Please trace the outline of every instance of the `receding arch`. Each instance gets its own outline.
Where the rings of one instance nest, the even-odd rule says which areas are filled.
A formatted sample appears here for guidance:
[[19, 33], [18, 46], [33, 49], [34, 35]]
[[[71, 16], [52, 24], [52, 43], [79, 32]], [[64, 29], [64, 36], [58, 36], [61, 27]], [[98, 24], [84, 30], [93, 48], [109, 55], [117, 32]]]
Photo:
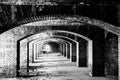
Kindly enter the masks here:
[[[35, 40], [34, 38], [33, 42]], [[38, 37], [37, 39], [39, 39]]]
[[[104, 25], [102, 29], [104, 30], [103, 28], [107, 28], [107, 29], [104, 29], [109, 32], [109, 30], [110, 30], [111, 33], [115, 34], [115, 35], [119, 35], [119, 29], [118, 28], [117, 29], [116, 28], [114, 30], [113, 27], [111, 28], [109, 27], [109, 29], [108, 29], [108, 27], [105, 27]], [[75, 24], [78, 23], [75, 20], [77, 19], [73, 19], [73, 22], [76, 22]], [[63, 20], [63, 24], [60, 25], [65, 25]], [[60, 23], [60, 20], [55, 20], [58, 21]], [[81, 23], [76, 25], [81, 25]], [[30, 33], [25, 35], [29, 35]], [[68, 23], [70, 26], [71, 24]], [[98, 24], [95, 22], [95, 24]], [[103, 25], [103, 24], [100, 24], [100, 25]], [[70, 21], [71, 19], [69, 19]], [[117, 30], [116, 32], [115, 30]], [[32, 32], [31, 34], [33, 34]], [[100, 42], [102, 42], [102, 40]], [[95, 73], [96, 75], [97, 73]], [[103, 38], [103, 37], [100, 37]], [[61, 22], [62, 23], [62, 21]], [[49, 22], [49, 21], [48, 22]], [[79, 21], [78, 21], [79, 22]], [[83, 21], [84, 22], [84, 21]], [[91, 22], [90, 22], [91, 23]], [[52, 24], [52, 23], [51, 24]], [[49, 26], [49, 25], [48, 25]], [[55, 26], [55, 25], [54, 25]], [[100, 28], [100, 27], [99, 27]], [[113, 29], [113, 30], [112, 29]], [[115, 32], [115, 33], [114, 33]], [[96, 35], [97, 36], [97, 35]], [[94, 44], [94, 43], [93, 44]], [[98, 62], [99, 63], [99, 62]], [[100, 65], [100, 64], [99, 64]], [[97, 69], [96, 69], [97, 70]], [[103, 70], [103, 69], [102, 70]], [[102, 74], [102, 73], [101, 74]]]
[[[36, 46], [34, 45], [41, 44], [41, 47], [44, 43], [45, 41], [46, 43], [49, 42], [53, 42], [60, 43], [59, 40], [52, 38], [50, 39], [39, 40], [35, 40], [37, 41], [33, 43], [34, 47], [33, 47], [35, 50]], [[37, 60], [35, 56], [34, 58], [34, 62], [38, 61]], [[36, 55], [35, 51], [33, 54]]]
[[[90, 18], [91, 21], [88, 20], [90, 19], [85, 19], [85, 20], [84, 22], [84, 18], [81, 18], [81, 20], [79, 20], [80, 17], [79, 16], [74, 18], [75, 17], [72, 18], [73, 17], [68, 18], [70, 17], [67, 17], [67, 20], [61, 20], [66, 18], [62, 16], [59, 17], [61, 18], [57, 17], [59, 18], [54, 17], [53, 19], [55, 20], [51, 20], [51, 24], [49, 25], [48, 23], [47, 25], [44, 23], [47, 27], [48, 26], [53, 25], [51, 26], [55, 25], [54, 26], [62, 25], [60, 26], [65, 25], [65, 26], [70, 25], [78, 25], [79, 26], [84, 24], [85, 21], [87, 23], [91, 25], [96, 25], [97, 27], [98, 29], [98, 27], [102, 29], [112, 33], [118, 36], [120, 35], [119, 32], [120, 34], [120, 29], [114, 26], [107, 23], [105, 23], [101, 21], [97, 21], [93, 19], [91, 20]], [[25, 35], [35, 34], [31, 32], [32, 33], [27, 32], [29, 33], [24, 35], [25, 36], [21, 36], [18, 38], [15, 39], [18, 40], [21, 38], [27, 36]], [[22, 22], [24, 23], [15, 23], [18, 24], [22, 26], [23, 26], [22, 24], [24, 24], [29, 23], [28, 22], [30, 21], [27, 22], [27, 20], [25, 20]], [[16, 26], [14, 28], [19, 25], [10, 25], [10, 27]], [[48, 21], [47, 24], [50, 20], [50, 18], [48, 18]], [[38, 16], [38, 20], [37, 18], [36, 22], [37, 20], [40, 21]], [[102, 41], [98, 41], [98, 43], [103, 41], [101, 40]], [[9, 38], [8, 36], [6, 39]], [[98, 67], [101, 65], [96, 66]], [[35, 19], [34, 16], [33, 19]], [[43, 19], [44, 21], [46, 20], [44, 19]], [[15, 48], [14, 51], [16, 51]], [[120, 53], [119, 50], [118, 53]], [[99, 60], [98, 63], [100, 63]], [[97, 73], [97, 68], [96, 71]], [[33, 22], [35, 22], [34, 20]], [[102, 36], [101, 38], [103, 38]], [[13, 40], [15, 40], [14, 38]], [[54, 22], [55, 21], [57, 22]], [[64, 22], [65, 21], [67, 22]], [[27, 25], [24, 25], [25, 26]], [[23, 22], [26, 21], [24, 22], [26, 23]]]
[[63, 32], [64, 32], [64, 31], [63, 30]]
[[[80, 35], [76, 33], [67, 31], [67, 33], [69, 33], [73, 35], [76, 35], [81, 37], [81, 35]], [[60, 32], [66, 33], [65, 32], [65, 31], [58, 30]], [[82, 37], [87, 40], [89, 40], [89, 39], [83, 36]], [[58, 32], [56, 30], [54, 31], [53, 32], [53, 33]], [[46, 31], [49, 32], [51, 33], [52, 31]], [[23, 38], [19, 40], [25, 39]], [[48, 33], [48, 34], [49, 34], [50, 33]], [[25, 36], [25, 38], [26, 38], [26, 37]]]
[[[68, 37], [61, 36], [57, 36], [59, 38], [63, 37], [63, 39], [67, 38]], [[78, 45], [77, 41], [73, 40], [72, 39], [68, 38], [69, 39], [72, 41], [77, 43]], [[55, 37], [57, 35], [53, 36]], [[39, 39], [36, 40], [39, 41]]]
[[[65, 32], [72, 34], [72, 35], [76, 35], [83, 38], [87, 40], [89, 40], [89, 39], [83, 36], [76, 33], [70, 32], [68, 31], [64, 32], [66, 31], [56, 30], [54, 31], [46, 31], [48, 32], [52, 32], [54, 34], [56, 32], [60, 32], [67, 33]], [[90, 50], [90, 49], [89, 48], [89, 50]], [[88, 50], [88, 52], [89, 52], [89, 51]]]
[[33, 41], [34, 41], [34, 40], [33, 39]]
[[[57, 43], [57, 41], [54, 41], [54, 42], [59, 44], [59, 48], [63, 45], [61, 44], [68, 44], [66, 46], [70, 45], [70, 43], [62, 39], [59, 39]], [[53, 41], [45, 41], [42, 43], [36, 44], [37, 49], [39, 46], [40, 48], [44, 45], [48, 43], [51, 43]], [[66, 49], [66, 54], [63, 53], [63, 51], [59, 49], [60, 52], [63, 56], [66, 55], [67, 55], [68, 46]], [[52, 37], [51, 39], [53, 39]], [[56, 39], [57, 39], [57, 38], [56, 37]], [[65, 56], [65, 57], [66, 57], [67, 56]], [[38, 56], [38, 58], [39, 58], [39, 57]]]
[[[68, 41], [67, 40], [61, 39], [60, 38], [49, 38], [49, 39], [55, 39], [58, 40], [58, 43], [65, 43], [66, 44], [67, 43], [67, 45], [71, 45], [71, 43]], [[44, 41], [44, 42], [40, 43], [40, 45], [39, 44], [36, 44], [37, 46], [39, 46], [39, 47], [52, 41], [49, 41], [48, 39], [46, 39], [47, 41]], [[65, 56], [67, 57], [67, 52], [66, 53]], [[40, 41], [41, 41], [41, 40]], [[57, 41], [56, 41], [57, 42]], [[67, 51], [67, 50], [66, 50]]]
[[[42, 41], [40, 40], [40, 42], [42, 42], [42, 43], [40, 43], [38, 42], [38, 43], [34, 43], [34, 45], [38, 45], [41, 44], [42, 47], [45, 44], [49, 42], [55, 42], [55, 43], [58, 43], [60, 45], [60, 44], [65, 44], [65, 45], [68, 45], [66, 43], [61, 41], [61, 39], [57, 40], [55, 39], [55, 40], [51, 40], [55, 38], [50, 38], [50, 39], [47, 39]], [[56, 40], [56, 41], [55, 41]], [[36, 47], [36, 46], [35, 47]], [[37, 61], [37, 60], [36, 61]]]
[[[93, 65], [89, 66], [88, 66], [91, 70], [91, 66]], [[58, 37], [58, 36], [57, 35], [57, 37]], [[61, 37], [62, 37], [62, 36], [61, 35]], [[91, 60], [91, 59], [90, 58], [90, 60]], [[88, 63], [89, 63], [89, 62], [88, 61]]]
[[[40, 40], [38, 37], [37, 39], [30, 41], [29, 40], [29, 44], [31, 44], [35, 42]], [[47, 38], [46, 37], [46, 39], [47, 39]], [[64, 41], [65, 41], [65, 40], [64, 39]], [[66, 40], [66, 42], [67, 42], [67, 41]]]

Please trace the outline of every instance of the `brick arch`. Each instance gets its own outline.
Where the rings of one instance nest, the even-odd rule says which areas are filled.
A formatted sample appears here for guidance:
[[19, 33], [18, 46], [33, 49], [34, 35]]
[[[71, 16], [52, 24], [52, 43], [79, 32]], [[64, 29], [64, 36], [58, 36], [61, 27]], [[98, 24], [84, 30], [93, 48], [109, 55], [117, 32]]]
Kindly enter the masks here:
[[[62, 33], [68, 33], [69, 34], [75, 35], [80, 37], [87, 41], [88, 40], [89, 41], [90, 39], [87, 38], [87, 37], [85, 37], [79, 34], [73, 32], [69, 32], [69, 31], [53, 30], [53, 34], [54, 32], [62, 32]], [[41, 34], [42, 32], [41, 33], [36, 33], [36, 34], [32, 35], [31, 36], [34, 36], [34, 35]], [[30, 36], [24, 37], [27, 38], [30, 37]], [[45, 32], [49, 32], [49, 30], [48, 31], [45, 31]], [[21, 40], [24, 39], [23, 37], [22, 39], [20, 39]], [[30, 38], [31, 39], [32, 37]], [[50, 31], [51, 32], [51, 31]], [[44, 33], [44, 32], [43, 32]], [[58, 36], [57, 36], [58, 37]]]
[[[68, 43], [68, 42], [70, 43], [69, 41], [63, 39], [59, 39], [59, 38], [53, 38], [52, 36], [51, 38], [47, 38], [42, 40], [37, 38], [36, 39], [32, 40], [31, 41], [27, 42], [28, 45], [27, 47], [28, 47], [28, 51], [31, 44], [32, 45], [32, 44], [36, 44], [40, 42], [43, 41], [43, 43], [41, 43], [42, 46], [44, 44], [48, 42], [55, 41], [57, 43], [58, 42], [58, 43], [63, 43], [60, 40], [62, 40], [64, 42], [64, 41]], [[44, 41], [44, 40], [46, 40]], [[52, 39], [52, 40], [51, 40]], [[60, 41], [60, 42], [59, 41]], [[29, 53], [29, 52], [28, 53]]]
[[[103, 21], [98, 20], [91, 18], [82, 16], [74, 15], [76, 16], [70, 15], [55, 15], [53, 16], [49, 15], [46, 15], [42, 16], [38, 16], [26, 18], [17, 22], [15, 22], [15, 23], [4, 26], [4, 27], [8, 27], [6, 29], [4, 28], [1, 29], [1, 32], [4, 32], [8, 30], [19, 26], [23, 26], [30, 25], [31, 22], [33, 26], [33, 23], [42, 22], [46, 23], [46, 24], [43, 24], [39, 26], [47, 26], [54, 25], [52, 26], [57, 25], [58, 25], [59, 22], [59, 25], [81, 25], [82, 22], [83, 26], [85, 24], [93, 25], [108, 31], [115, 34], [120, 35], [120, 28], [118, 28], [118, 27], [111, 24], [107, 23]], [[45, 21], [49, 21], [53, 24], [47, 24], [48, 23]], [[71, 24], [74, 23], [76, 24]]]
[[[38, 46], [41, 45], [41, 47], [46, 44], [48, 43], [52, 43], [50, 42], [55, 43], [59, 45], [59, 48], [61, 44], [67, 44], [68, 46], [68, 42], [66, 40], [54, 38], [50, 38], [53, 39], [57, 40], [56, 41], [52, 40], [54, 41], [50, 40], [45, 41], [47, 40], [43, 41], [43, 43], [39, 44], [41, 43], [36, 44], [36, 43], [34, 44]], [[62, 54], [62, 53], [61, 52], [61, 54]]]
[[[52, 16], [48, 17], [50, 16], [42, 16], [37, 18], [36, 16], [34, 19], [34, 17], [27, 19], [21, 21], [23, 22], [19, 22], [15, 23], [17, 25], [9, 25], [11, 26], [7, 28], [9, 29], [21, 26], [26, 26], [31, 24], [29, 24], [30, 22], [31, 18], [33, 21], [31, 21], [31, 22], [35, 23], [40, 22], [40, 23], [45, 22], [39, 26], [52, 26], [50, 25], [54, 26], [53, 25], [57, 26], [62, 25], [60, 26], [65, 25], [63, 26], [72, 25], [80, 25], [78, 26], [85, 24], [95, 25], [99, 28], [103, 28], [101, 29], [106, 30], [110, 32], [115, 34], [120, 35], [120, 29], [114, 26], [104, 22], [98, 20], [92, 19], [90, 19], [86, 17], [77, 16], [73, 16], [72, 17], [70, 16], [69, 16], [65, 17], [67, 16], [62, 16], [58, 15], [57, 17]], [[97, 52], [104, 50], [103, 49], [104, 45], [100, 44], [100, 43], [104, 42], [104, 35], [103, 33], [101, 37], [101, 35], [99, 36], [99, 33], [98, 35], [96, 34], [95, 33], [95, 37], [98, 37], [94, 39], [94, 40], [96, 44], [94, 47], [95, 54], [98, 55], [103, 56], [103, 54], [101, 51], [102, 54], [100, 54]], [[49, 24], [44, 24], [47, 23], [50, 21], [53, 23]], [[96, 60], [99, 62], [96, 63], [102, 63], [98, 61], [100, 61], [101, 60]], [[102, 64], [97, 64], [97, 67], [100, 67], [98, 66]], [[103, 73], [103, 72], [99, 74], [98, 75], [104, 74]], [[97, 49], [96, 46], [99, 46]], [[39, 19], [40, 17], [41, 21]], [[102, 33], [101, 30], [100, 33]], [[54, 23], [57, 22], [59, 23]], [[27, 35], [29, 34], [24, 34]], [[99, 38], [99, 37], [100, 37], [100, 41]], [[97, 70], [99, 69], [94, 69]], [[95, 74], [97, 74], [96, 72]], [[99, 48], [99, 51], [98, 50]], [[103, 71], [103, 68], [102, 69]]]
[[[32, 48], [35, 49], [36, 46], [34, 45], [38, 44], [42, 44], [40, 45], [42, 46], [46, 44], [47, 43], [52, 42], [60, 45], [61, 42], [63, 45], [63, 41], [62, 43], [59, 39], [49, 39], [45, 40], [47, 39], [42, 40], [38, 40], [36, 39], [34, 43], [31, 45], [35, 46]], [[33, 63], [38, 61], [36, 60], [38, 59], [35, 59], [36, 56], [34, 57], [33, 62]], [[38, 50], [34, 50], [33, 52], [32, 54], [36, 55], [36, 53], [37, 52], [34, 52], [35, 51], [37, 51]], [[59, 41], [60, 41], [60, 42], [59, 43]], [[41, 43], [41, 42], [42, 42], [43, 43]]]

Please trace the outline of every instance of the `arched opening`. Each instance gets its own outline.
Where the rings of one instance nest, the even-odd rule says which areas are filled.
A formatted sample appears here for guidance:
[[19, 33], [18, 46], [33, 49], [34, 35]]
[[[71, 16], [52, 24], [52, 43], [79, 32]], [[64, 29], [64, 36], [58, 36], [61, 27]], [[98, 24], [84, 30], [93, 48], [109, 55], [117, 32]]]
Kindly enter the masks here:
[[43, 44], [42, 48], [42, 52], [45, 54], [50, 53], [56, 53], [60, 52], [60, 45], [57, 43], [53, 42], [49, 42], [44, 44]]
[[[102, 24], [102, 22], [97, 20], [90, 20], [89, 18], [77, 17], [58, 17], [54, 17], [47, 19], [45, 16], [45, 19], [38, 21], [37, 21], [33, 23], [23, 25], [19, 27], [17, 27], [7, 32], [4, 33], [1, 38], [2, 38], [4, 35], [6, 39], [11, 40], [9, 39], [13, 40], [13, 45], [18, 47], [16, 49], [16, 47], [11, 49], [12, 51], [8, 50], [11, 48], [8, 48], [6, 49], [2, 47], [2, 50], [6, 51], [11, 52], [11, 55], [16, 55], [12, 58], [9, 58], [9, 57], [5, 55], [5, 58], [6, 56], [7, 60], [11, 60], [14, 66], [14, 70], [19, 67], [15, 67], [17, 63], [19, 66], [20, 61], [16, 61], [16, 57], [19, 58], [20, 56], [20, 41], [24, 38], [28, 36], [33, 35], [37, 33], [41, 33], [42, 31], [51, 30], [54, 32], [54, 30], [63, 30], [67, 33], [60, 32], [56, 33], [53, 34], [55, 35], [66, 36], [73, 39], [77, 42], [80, 41], [79, 50], [80, 53], [92, 52], [91, 50], [91, 46], [92, 45], [93, 52], [93, 57], [89, 57], [89, 59], [92, 58], [93, 58], [93, 68], [92, 66], [93, 72], [93, 76], [105, 76], [107, 72], [109, 75], [108, 66], [110, 66], [111, 71], [113, 70], [112, 65], [108, 63], [110, 61], [111, 61], [109, 56], [109, 52], [106, 53], [106, 49], [109, 48], [111, 53], [113, 52], [111, 51], [115, 51], [115, 54], [110, 54], [115, 56], [113, 59], [113, 61], [115, 61], [115, 65], [114, 62], [111, 62], [114, 66], [119, 62], [114, 58], [116, 58], [118, 59], [117, 55], [118, 57], [119, 50], [117, 50], [118, 46], [117, 42], [119, 33], [119, 29], [114, 27], [115, 26], [106, 23]], [[73, 32], [79, 34], [80, 34], [88, 38], [87, 42], [88, 40], [91, 45], [89, 45], [85, 46], [84, 47], [84, 42], [74, 35], [68, 34], [67, 30], [68, 31]], [[105, 50], [105, 45], [109, 45], [105, 43], [107, 42], [107, 38], [110, 43], [112, 38], [112, 42], [109, 46], [113, 46], [112, 45], [113, 42], [116, 47], [115, 46], [114, 49], [110, 47], [107, 47]], [[84, 64], [83, 58], [79, 56], [81, 58], [77, 60], [81, 62], [80, 63]], [[1, 63], [5, 62], [6, 66], [7, 64], [11, 65], [9, 62], [3, 60], [2, 62]], [[82, 55], [81, 53], [81, 56], [85, 56], [86, 58], [84, 59], [88, 59], [88, 57], [88, 56], [92, 54], [86, 55]], [[113, 76], [118, 67], [115, 67], [114, 69], [114, 73], [112, 73]], [[108, 32], [115, 35], [109, 37]], [[89, 47], [87, 51], [85, 51], [83, 50], [87, 47]], [[105, 59], [105, 58], [106, 57], [109, 59], [107, 63]], [[91, 39], [93, 42], [93, 46], [91, 43]], [[1, 43], [1, 45], [3, 44], [4, 46], [8, 45]], [[25, 42], [26, 44], [24, 44], [27, 49], [26, 45], [27, 43]], [[30, 40], [28, 38], [27, 42]], [[39, 20], [39, 18], [35, 19], [38, 20]], [[107, 67], [104, 65], [107, 64]], [[115, 39], [115, 43], [114, 43], [114, 39]], [[5, 54], [9, 54], [7, 53], [5, 52]], [[81, 38], [85, 39], [83, 37]], [[106, 72], [104, 71], [107, 70]], [[82, 48], [81, 46], [82, 44]], [[8, 47], [10, 46], [6, 46]], [[2, 52], [1, 54], [3, 54]], [[3, 57], [1, 58], [3, 59]], [[92, 61], [91, 59], [90, 61]], [[5, 66], [4, 64], [3, 66]], [[117, 75], [116, 73], [115, 75]], [[48, 20], [45, 20], [46, 19]], [[50, 20], [51, 19], [53, 20]], [[105, 55], [106, 54], [108, 55]], [[25, 57], [26, 59], [26, 56]]]

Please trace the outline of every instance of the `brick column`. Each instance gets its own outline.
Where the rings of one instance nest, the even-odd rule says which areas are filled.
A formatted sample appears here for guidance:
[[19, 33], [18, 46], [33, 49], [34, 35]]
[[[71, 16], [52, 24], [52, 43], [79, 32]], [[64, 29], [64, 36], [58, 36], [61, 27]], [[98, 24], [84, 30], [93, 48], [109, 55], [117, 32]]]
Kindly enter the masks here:
[[76, 59], [77, 65], [78, 68], [79, 66], [79, 43], [77, 43], [77, 51], [76, 58], [77, 60]]
[[66, 53], [67, 51], [66, 50], [67, 46], [64, 42], [65, 45], [63, 46], [65, 47], [64, 50], [64, 55], [66, 58]]
[[68, 49], [68, 44], [66, 44], [66, 57], [67, 59]]
[[88, 64], [87, 62], [88, 66], [89, 70], [90, 68], [90, 72], [89, 73], [91, 77], [92, 75], [92, 71], [93, 59], [93, 47], [92, 49], [93, 45], [91, 40], [89, 41], [88, 42]]
[[60, 44], [60, 53], [62, 56], [62, 44]]
[[67, 57], [67, 59], [69, 59], [70, 53], [70, 44], [72, 43], [68, 43], [68, 45], [66, 46], [68, 46], [67, 50], [68, 50], [66, 55]]
[[76, 59], [77, 51], [77, 42], [76, 42], [72, 44], [72, 52], [70, 56], [70, 61], [72, 62], [76, 62], [75, 57]]
[[118, 80], [120, 80], [120, 36], [118, 36]]
[[73, 44], [71, 45], [70, 46], [70, 62], [72, 62], [72, 58], [73, 48], [72, 49]]
[[69, 60], [72, 53], [72, 43], [70, 43], [70, 49], [69, 53], [70, 52], [68, 56], [67, 54], [67, 57]]
[[65, 44], [63, 44], [63, 49], [62, 54], [65, 58]]

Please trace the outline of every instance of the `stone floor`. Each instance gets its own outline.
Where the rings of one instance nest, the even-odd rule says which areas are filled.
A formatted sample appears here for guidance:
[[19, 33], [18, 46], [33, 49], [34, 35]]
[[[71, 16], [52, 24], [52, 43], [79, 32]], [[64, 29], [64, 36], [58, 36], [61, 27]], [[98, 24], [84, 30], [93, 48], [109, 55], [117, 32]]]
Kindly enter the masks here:
[[[90, 69], [86, 68], [79, 68], [77, 67], [75, 62], [72, 62], [71, 64], [70, 60], [69, 60], [66, 58], [62, 56], [58, 53], [50, 53], [52, 54], [47, 54], [41, 55], [39, 59], [41, 60], [37, 62], [40, 62], [38, 63], [30, 63], [31, 68], [37, 67], [34, 69], [29, 70], [30, 74], [29, 72], [29, 75], [33, 75], [30, 77], [22, 78], [24, 77], [18, 78], [0, 78], [0, 80], [118, 80], [116, 79], [101, 77], [92, 77], [89, 75]], [[38, 75], [37, 76], [33, 76], [34, 75]]]

